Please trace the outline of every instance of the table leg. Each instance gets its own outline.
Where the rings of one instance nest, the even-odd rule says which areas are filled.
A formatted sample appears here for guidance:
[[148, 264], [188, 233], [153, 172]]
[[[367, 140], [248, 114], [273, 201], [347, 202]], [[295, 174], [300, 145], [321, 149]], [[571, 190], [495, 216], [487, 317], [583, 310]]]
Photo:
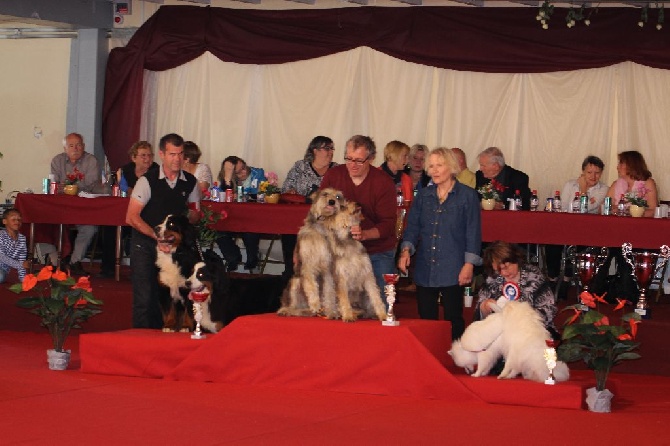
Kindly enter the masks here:
[[58, 244], [57, 247], [57, 269], [61, 269], [62, 250], [63, 240], [63, 224], [59, 224]]
[[116, 229], [115, 258], [115, 280], [120, 282], [120, 268], [121, 246], [121, 239], [122, 227], [118, 225]]
[[35, 246], [34, 237], [34, 223], [30, 223], [29, 238], [28, 254], [28, 258], [30, 261], [30, 266], [28, 272], [32, 274], [33, 270], [33, 261], [32, 261], [34, 257], [34, 244]]

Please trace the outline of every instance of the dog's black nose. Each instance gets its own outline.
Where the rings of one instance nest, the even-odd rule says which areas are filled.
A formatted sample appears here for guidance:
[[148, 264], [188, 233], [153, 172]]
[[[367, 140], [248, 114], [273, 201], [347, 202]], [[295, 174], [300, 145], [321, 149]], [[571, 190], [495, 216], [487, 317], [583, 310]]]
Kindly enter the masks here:
[[329, 199], [328, 201], [328, 205], [333, 206], [336, 204], [336, 200], [332, 199]]
[[189, 280], [188, 279], [185, 283], [185, 287], [188, 288], [192, 287], [191, 286], [191, 281]]

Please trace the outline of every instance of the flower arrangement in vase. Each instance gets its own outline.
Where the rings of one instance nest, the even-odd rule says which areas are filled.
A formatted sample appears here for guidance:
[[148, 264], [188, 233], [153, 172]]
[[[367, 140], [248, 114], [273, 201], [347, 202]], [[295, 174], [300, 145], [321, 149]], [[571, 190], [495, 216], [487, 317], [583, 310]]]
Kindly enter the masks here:
[[[635, 339], [637, 332], [637, 325], [641, 320], [640, 315], [634, 312], [626, 313], [617, 318], [619, 324], [610, 324], [610, 318], [597, 311], [592, 310], [584, 311], [583, 306], [593, 309], [597, 308], [598, 304], [607, 304], [604, 296], [599, 296], [584, 290], [580, 295], [581, 305], [573, 305], [566, 307], [563, 311], [574, 311], [574, 315], [566, 322], [562, 336], [562, 342], [558, 348], [558, 358], [563, 361], [568, 362], [583, 360], [589, 369], [595, 371], [596, 387], [587, 390], [587, 402], [591, 410], [596, 411], [609, 412], [609, 403], [613, 395], [606, 388], [606, 383], [612, 367], [624, 360], [638, 359], [640, 355], [634, 351], [641, 345]], [[614, 308], [615, 312], [623, 310], [628, 301], [617, 299], [618, 304]]]
[[266, 202], [271, 203], [277, 203], [279, 200], [279, 196], [281, 192], [281, 189], [278, 185], [278, 177], [276, 173], [272, 172], [268, 172], [266, 176], [267, 180], [260, 183], [259, 188], [259, 193], [264, 194]]
[[75, 167], [72, 173], [66, 174], [66, 178], [64, 184], [63, 192], [70, 195], [77, 195], [78, 191], [78, 183], [84, 179], [84, 174], [79, 171], [77, 167]]
[[22, 283], [13, 284], [9, 289], [17, 294], [32, 291], [32, 295], [20, 298], [15, 305], [26, 309], [41, 318], [41, 325], [49, 331], [53, 345], [53, 350], [57, 353], [68, 353], [63, 348], [66, 340], [73, 328], [81, 328], [81, 324], [93, 316], [102, 312], [99, 306], [104, 303], [94, 297], [90, 283], [87, 277], [81, 277], [77, 282], [70, 276], [60, 270], [53, 271], [53, 267], [49, 265], [44, 267], [37, 275], [27, 274]]
[[507, 188], [499, 182], [492, 178], [490, 181], [477, 189], [477, 192], [481, 195], [482, 199], [482, 208], [486, 210], [491, 210], [495, 208], [495, 202], [501, 201], [501, 195], [504, 191]]
[[648, 207], [648, 203], [645, 197], [646, 197], [648, 190], [644, 185], [643, 181], [636, 181], [631, 191], [624, 194], [624, 200], [630, 205], [629, 209], [630, 215], [636, 217], [640, 217], [644, 214], [644, 210]]

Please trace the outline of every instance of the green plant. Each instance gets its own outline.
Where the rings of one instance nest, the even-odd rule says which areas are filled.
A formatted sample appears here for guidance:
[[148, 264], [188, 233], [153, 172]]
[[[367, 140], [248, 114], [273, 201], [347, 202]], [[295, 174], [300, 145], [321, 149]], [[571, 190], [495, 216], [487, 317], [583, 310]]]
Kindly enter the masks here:
[[[557, 350], [559, 359], [566, 362], [573, 362], [579, 360], [583, 360], [589, 369], [594, 370], [596, 377], [596, 389], [600, 391], [604, 390], [609, 373], [612, 367], [624, 360], [637, 359], [641, 356], [634, 351], [641, 345], [635, 339], [637, 332], [637, 325], [641, 320], [640, 315], [634, 312], [624, 314], [620, 316], [618, 325], [611, 324], [608, 317], [594, 310], [585, 310], [583, 306], [596, 309], [597, 303], [607, 304], [603, 297], [585, 291], [580, 294], [581, 305], [574, 305], [566, 307], [563, 311], [573, 310], [575, 314], [567, 321], [562, 334], [562, 341]], [[618, 304], [613, 311], [623, 310], [628, 301], [617, 299]]]
[[97, 314], [101, 313], [99, 306], [104, 303], [93, 296], [91, 286], [87, 277], [81, 277], [77, 282], [71, 277], [59, 270], [54, 272], [52, 266], [45, 266], [37, 275], [31, 274], [26, 275], [22, 283], [18, 283], [10, 287], [10, 290], [18, 294], [35, 290], [37, 294], [21, 298], [15, 304], [20, 307], [28, 309], [34, 314], [41, 318], [41, 325], [47, 328], [51, 336], [54, 350], [62, 352], [64, 343], [72, 328], [81, 328], [80, 324]]
[[201, 211], [201, 217], [195, 226], [198, 233], [198, 240], [202, 245], [209, 246], [217, 239], [218, 235], [215, 226], [219, 220], [227, 218], [227, 214], [225, 211], [217, 212], [209, 206], [203, 204]]

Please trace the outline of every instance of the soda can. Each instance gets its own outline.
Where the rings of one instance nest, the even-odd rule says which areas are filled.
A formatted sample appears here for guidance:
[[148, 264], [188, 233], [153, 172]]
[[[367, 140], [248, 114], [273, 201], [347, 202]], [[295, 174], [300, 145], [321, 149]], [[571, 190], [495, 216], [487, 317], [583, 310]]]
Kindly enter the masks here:
[[544, 210], [548, 212], [552, 212], [553, 210], [553, 197], [552, 199], [551, 197], [546, 199], [546, 202]]
[[114, 184], [113, 186], [112, 184], [112, 196], [116, 197], [120, 196], [120, 189], [118, 184]]
[[580, 198], [580, 207], [579, 211], [583, 214], [588, 213], [588, 196], [586, 195], [581, 195]]
[[58, 183], [54, 181], [50, 181], [49, 193], [52, 194], [57, 194], [58, 190]]
[[225, 202], [232, 202], [233, 200], [233, 190], [231, 189], [226, 189], [225, 192]]
[[603, 215], [611, 215], [612, 209], [612, 201], [611, 197], [605, 197], [604, 203], [603, 206]]
[[44, 178], [42, 181], [42, 193], [45, 194], [50, 194], [51, 186], [51, 182], [49, 178]]
[[244, 200], [243, 190], [243, 186], [237, 186], [237, 202], [243, 202]]

